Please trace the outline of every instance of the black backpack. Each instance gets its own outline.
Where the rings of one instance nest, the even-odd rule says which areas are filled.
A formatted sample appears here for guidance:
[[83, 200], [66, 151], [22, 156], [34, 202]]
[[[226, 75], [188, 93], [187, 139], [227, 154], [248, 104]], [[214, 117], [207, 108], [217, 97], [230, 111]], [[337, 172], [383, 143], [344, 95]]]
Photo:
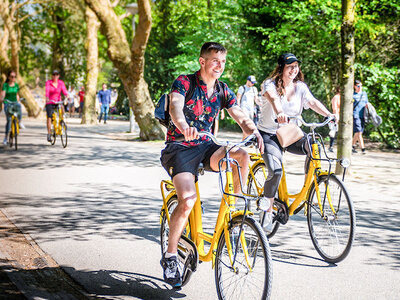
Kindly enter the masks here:
[[[163, 94], [158, 101], [154, 111], [155, 117], [160, 123], [162, 125], [168, 128], [171, 122], [169, 111], [170, 95], [168, 94]], [[188, 75], [190, 82], [189, 89], [185, 97], [185, 102], [192, 98], [196, 87], [197, 87], [197, 83], [195, 74]], [[224, 92], [224, 85], [221, 83], [219, 83], [219, 94], [221, 101], [221, 111], [226, 105], [227, 100]]]

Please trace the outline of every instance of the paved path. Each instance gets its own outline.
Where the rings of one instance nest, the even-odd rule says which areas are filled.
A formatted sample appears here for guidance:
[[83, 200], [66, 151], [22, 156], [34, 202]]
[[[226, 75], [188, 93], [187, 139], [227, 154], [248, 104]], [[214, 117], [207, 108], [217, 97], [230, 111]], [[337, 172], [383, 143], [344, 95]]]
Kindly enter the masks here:
[[[59, 140], [52, 147], [46, 142], [44, 121], [25, 119], [26, 128], [20, 136], [18, 152], [0, 147], [0, 209], [30, 238], [92, 296], [110, 299], [216, 299], [214, 274], [209, 263], [202, 263], [189, 284], [179, 291], [172, 290], [163, 283], [159, 263], [160, 254], [159, 241], [159, 210], [161, 205], [159, 183], [166, 174], [159, 164], [159, 155], [163, 142], [138, 142], [132, 134], [122, 133], [130, 127], [127, 122], [111, 121], [105, 126], [80, 126], [77, 119], [68, 119], [69, 139], [67, 148], [63, 149]], [[337, 266], [322, 261], [314, 249], [308, 234], [306, 219], [300, 215], [293, 217], [286, 226], [282, 227], [270, 242], [274, 261], [273, 299], [397, 299], [400, 291], [400, 205], [399, 201], [400, 155], [391, 153], [371, 152], [364, 156], [354, 156], [352, 174], [346, 181], [357, 211], [357, 234], [354, 246], [348, 258]], [[205, 215], [211, 217], [215, 215], [219, 205], [215, 174], [208, 173], [199, 179], [205, 200]], [[301, 186], [302, 159], [292, 155], [286, 155], [288, 178], [295, 188]], [[4, 130], [4, 115], [0, 116], [0, 133]], [[238, 134], [222, 134], [240, 138]]]

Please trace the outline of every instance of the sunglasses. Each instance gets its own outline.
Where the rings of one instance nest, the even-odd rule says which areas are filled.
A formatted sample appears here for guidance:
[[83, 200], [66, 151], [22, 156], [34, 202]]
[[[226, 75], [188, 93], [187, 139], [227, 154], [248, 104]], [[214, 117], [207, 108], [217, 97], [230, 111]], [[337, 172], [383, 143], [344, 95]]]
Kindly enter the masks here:
[[15, 75], [11, 75], [8, 77], [12, 78], [16, 78], [16, 76]]

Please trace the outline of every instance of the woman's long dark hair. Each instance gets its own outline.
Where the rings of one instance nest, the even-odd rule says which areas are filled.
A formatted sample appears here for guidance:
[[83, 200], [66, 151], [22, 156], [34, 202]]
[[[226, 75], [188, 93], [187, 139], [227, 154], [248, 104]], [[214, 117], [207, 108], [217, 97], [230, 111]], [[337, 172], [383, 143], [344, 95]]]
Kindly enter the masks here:
[[14, 70], [10, 70], [7, 75], [7, 77], [5, 82], [8, 83], [9, 83], [9, 78], [12, 73], [15, 73], [15, 76], [17, 74]]
[[[283, 81], [282, 77], [285, 64], [281, 65], [278, 64], [271, 74], [264, 80], [263, 85], [265, 81], [270, 79], [271, 80], [275, 83], [276, 89], [279, 96], [283, 96], [285, 93], [285, 89], [283, 85]], [[299, 65], [299, 71], [297, 75], [294, 80], [294, 82], [300, 81], [304, 82], [304, 76]]]

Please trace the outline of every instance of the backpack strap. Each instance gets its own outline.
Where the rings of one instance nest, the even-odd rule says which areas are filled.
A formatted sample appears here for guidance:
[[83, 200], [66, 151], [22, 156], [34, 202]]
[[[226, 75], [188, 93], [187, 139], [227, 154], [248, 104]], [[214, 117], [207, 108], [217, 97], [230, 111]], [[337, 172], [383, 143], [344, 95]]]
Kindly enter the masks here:
[[194, 92], [197, 86], [197, 82], [195, 74], [189, 74], [188, 77], [190, 82], [188, 92], [186, 94], [185, 98], [185, 102], [189, 100], [193, 97]]

